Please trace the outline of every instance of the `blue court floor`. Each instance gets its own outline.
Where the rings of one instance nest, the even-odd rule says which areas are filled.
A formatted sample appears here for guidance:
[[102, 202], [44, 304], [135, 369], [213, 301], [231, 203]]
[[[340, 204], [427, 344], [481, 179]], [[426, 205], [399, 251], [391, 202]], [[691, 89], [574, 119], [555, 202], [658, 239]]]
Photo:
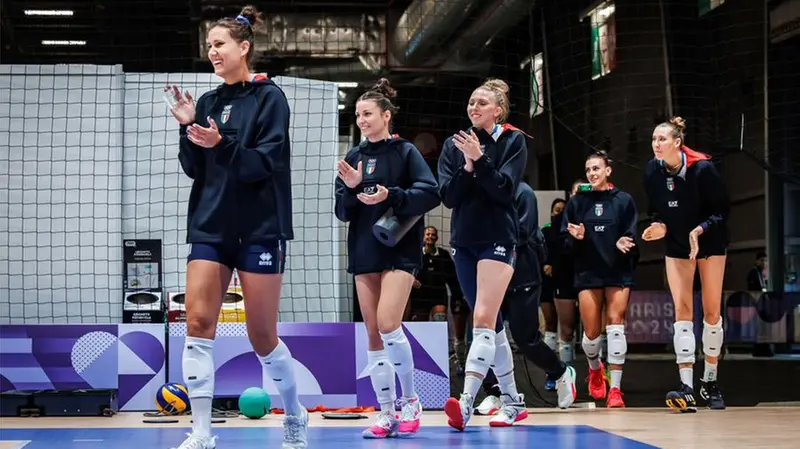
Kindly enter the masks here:
[[[469, 428], [464, 432], [457, 432], [447, 427], [424, 427], [417, 436], [411, 439], [365, 440], [361, 438], [359, 428], [333, 427], [309, 429], [309, 449], [336, 449], [385, 448], [422, 449], [452, 448], [473, 449], [509, 447], [521, 449], [540, 448], [586, 449], [591, 448], [614, 449], [642, 449], [656, 447], [583, 425], [561, 426], [517, 426], [512, 428], [496, 429], [480, 426]], [[189, 429], [179, 428], [109, 428], [87, 429], [12, 429], [2, 428], [0, 432], [0, 447], [31, 449], [111, 448], [116, 449], [166, 449], [179, 446]], [[218, 428], [213, 431], [218, 435], [217, 449], [255, 449], [278, 448], [282, 437], [282, 428]], [[16, 446], [3, 446], [2, 440], [28, 444]]]

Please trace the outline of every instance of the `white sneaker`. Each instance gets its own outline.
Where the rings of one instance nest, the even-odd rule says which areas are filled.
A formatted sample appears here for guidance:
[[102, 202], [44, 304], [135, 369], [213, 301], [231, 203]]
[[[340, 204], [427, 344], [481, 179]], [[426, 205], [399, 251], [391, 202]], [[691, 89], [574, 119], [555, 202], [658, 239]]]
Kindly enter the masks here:
[[216, 449], [216, 436], [196, 436], [190, 433], [187, 438], [181, 444], [177, 449]]
[[392, 413], [379, 413], [374, 424], [373, 424], [362, 432], [362, 437], [366, 439], [379, 439], [396, 437], [400, 422]]
[[485, 398], [477, 408], [475, 408], [474, 413], [477, 415], [481, 415], [488, 416], [493, 415], [501, 408], [503, 404], [500, 398], [490, 395]]
[[448, 425], [458, 430], [463, 431], [472, 415], [473, 411], [472, 406], [474, 400], [470, 394], [463, 393], [458, 401], [454, 398], [449, 398], [445, 404], [444, 410], [448, 418]]
[[577, 396], [575, 381], [576, 374], [574, 368], [568, 365], [567, 368], [563, 375], [557, 381], [556, 387], [558, 394], [558, 407], [562, 409], [566, 409], [572, 406]]
[[285, 415], [283, 424], [284, 432], [284, 440], [282, 445], [282, 449], [306, 449], [308, 446], [307, 438], [309, 415], [307, 411], [303, 408], [301, 408], [301, 416]]
[[489, 424], [492, 427], [507, 427], [511, 426], [516, 422], [522, 421], [529, 416], [524, 404], [524, 395], [519, 393], [515, 399], [507, 395], [503, 395], [503, 401], [502, 405], [495, 415], [490, 419]]

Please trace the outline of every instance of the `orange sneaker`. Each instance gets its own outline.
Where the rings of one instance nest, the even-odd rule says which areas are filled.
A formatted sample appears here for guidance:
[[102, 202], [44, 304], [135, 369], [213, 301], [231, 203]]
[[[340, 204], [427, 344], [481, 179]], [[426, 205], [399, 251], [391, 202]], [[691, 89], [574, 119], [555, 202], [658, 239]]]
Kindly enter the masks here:
[[598, 369], [594, 370], [590, 368], [589, 371], [588, 383], [589, 395], [596, 400], [600, 400], [606, 398], [607, 387], [607, 383], [603, 373], [605, 369], [601, 361]]
[[621, 390], [615, 387], [609, 390], [607, 399], [606, 408], [624, 408], [625, 404], [623, 400]]

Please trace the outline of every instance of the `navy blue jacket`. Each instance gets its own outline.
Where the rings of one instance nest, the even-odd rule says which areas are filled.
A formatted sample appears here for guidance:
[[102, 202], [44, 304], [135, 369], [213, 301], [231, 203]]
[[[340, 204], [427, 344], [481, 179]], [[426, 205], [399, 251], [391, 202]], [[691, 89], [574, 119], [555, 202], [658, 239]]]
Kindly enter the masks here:
[[267, 243], [278, 239], [293, 240], [290, 164], [289, 106], [283, 91], [272, 81], [258, 75], [253, 81], [220, 86], [202, 95], [196, 103], [196, 124], [209, 127], [207, 116], [217, 123], [222, 139], [214, 148], [201, 148], [187, 138], [187, 126], [180, 126], [179, 161], [186, 175], [194, 180], [189, 198], [187, 243], [222, 243], [226, 242]]
[[552, 281], [554, 289], [564, 289], [571, 291], [574, 285], [574, 268], [572, 255], [566, 249], [566, 241], [569, 236], [562, 233], [561, 231], [564, 215], [563, 211], [551, 218], [551, 222], [542, 229], [545, 239], [547, 247], [547, 264], [552, 266]]
[[[575, 195], [569, 200], [565, 209], [561, 230], [562, 234], [566, 233], [567, 250], [573, 257], [575, 273], [575, 288], [579, 291], [584, 289], [608, 287], [630, 287], [634, 286], [635, 270], [639, 256], [638, 246], [633, 247], [626, 255], [616, 247], [616, 242], [623, 236], [631, 237], [637, 244], [637, 230], [638, 216], [635, 204], [631, 196], [613, 186], [610, 190], [582, 192]], [[569, 223], [577, 225], [584, 224], [585, 232], [583, 240], [574, 239], [568, 232]]]
[[671, 257], [688, 258], [690, 250], [689, 235], [694, 228], [701, 226], [705, 231], [699, 238], [699, 257], [709, 254], [722, 255], [727, 248], [729, 241], [727, 222], [730, 212], [730, 204], [725, 185], [718, 171], [708, 156], [683, 147], [683, 167], [679, 173], [673, 176], [655, 159], [648, 162], [645, 168], [644, 184], [649, 202], [648, 211], [652, 221], [665, 223], [667, 231], [666, 238], [667, 255]]
[[[337, 177], [335, 184], [335, 214], [340, 221], [349, 222], [348, 237], [348, 272], [355, 274], [370, 273], [393, 269], [418, 270], [422, 265], [422, 251], [424, 231], [424, 218], [419, 219], [413, 228], [393, 247], [385, 246], [373, 236], [373, 226], [390, 207], [399, 219], [425, 214], [440, 204], [436, 180], [427, 164], [417, 148], [405, 139], [394, 136], [389, 139], [376, 142], [365, 141], [347, 153], [344, 160], [354, 168], [362, 161], [363, 176], [361, 184], [355, 189], [348, 188], [344, 182]], [[388, 199], [375, 205], [364, 205], [355, 195], [362, 192], [370, 194], [375, 193], [377, 184], [386, 187], [389, 192]]]
[[509, 125], [497, 125], [491, 135], [482, 129], [472, 128], [480, 140], [484, 155], [474, 162], [474, 171], [470, 173], [464, 170], [465, 158], [462, 152], [454, 145], [452, 136], [445, 141], [438, 163], [439, 187], [442, 203], [452, 210], [450, 245], [458, 247], [478, 247], [490, 245], [515, 245], [518, 240], [518, 219], [514, 201], [517, 187], [522, 179], [527, 160], [527, 144], [523, 132]]
[[544, 238], [538, 222], [538, 201], [534, 191], [526, 182], [520, 182], [516, 191], [515, 204], [519, 220], [519, 238], [517, 248], [517, 260], [514, 273], [509, 285], [510, 290], [542, 284], [542, 264], [546, 258], [546, 248]]

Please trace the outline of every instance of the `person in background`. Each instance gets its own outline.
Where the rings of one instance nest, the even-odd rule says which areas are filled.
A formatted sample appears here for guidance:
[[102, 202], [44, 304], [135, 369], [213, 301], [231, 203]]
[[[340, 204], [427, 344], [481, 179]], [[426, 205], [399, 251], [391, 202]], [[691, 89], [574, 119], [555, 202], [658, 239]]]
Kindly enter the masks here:
[[[548, 250], [546, 259], [543, 263], [543, 277], [540, 304], [545, 326], [544, 343], [555, 351], [559, 351], [558, 340], [558, 331], [559, 319], [554, 301], [555, 287], [553, 276], [553, 266], [561, 255], [562, 251], [557, 246], [560, 240], [559, 229], [553, 226], [553, 221], [563, 213], [566, 202], [563, 198], [556, 198], [551, 204], [550, 212], [552, 221], [544, 225], [541, 229]], [[547, 377], [545, 383], [545, 391], [554, 391], [556, 387], [556, 380]], [[571, 358], [567, 361], [571, 363]]]
[[410, 311], [412, 321], [427, 321], [430, 317], [434, 307], [448, 305], [453, 317], [452, 336], [454, 341], [453, 350], [456, 359], [457, 371], [463, 370], [465, 352], [464, 347], [465, 329], [469, 310], [465, 303], [457, 278], [453, 261], [448, 250], [437, 246], [438, 239], [438, 229], [433, 226], [426, 226], [423, 240], [424, 244], [422, 250], [423, 257], [422, 268], [418, 273], [411, 292]]
[[746, 279], [748, 291], [755, 292], [767, 292], [768, 288], [768, 276], [767, 265], [768, 261], [766, 252], [760, 250], [756, 255], [755, 265], [748, 273]]

